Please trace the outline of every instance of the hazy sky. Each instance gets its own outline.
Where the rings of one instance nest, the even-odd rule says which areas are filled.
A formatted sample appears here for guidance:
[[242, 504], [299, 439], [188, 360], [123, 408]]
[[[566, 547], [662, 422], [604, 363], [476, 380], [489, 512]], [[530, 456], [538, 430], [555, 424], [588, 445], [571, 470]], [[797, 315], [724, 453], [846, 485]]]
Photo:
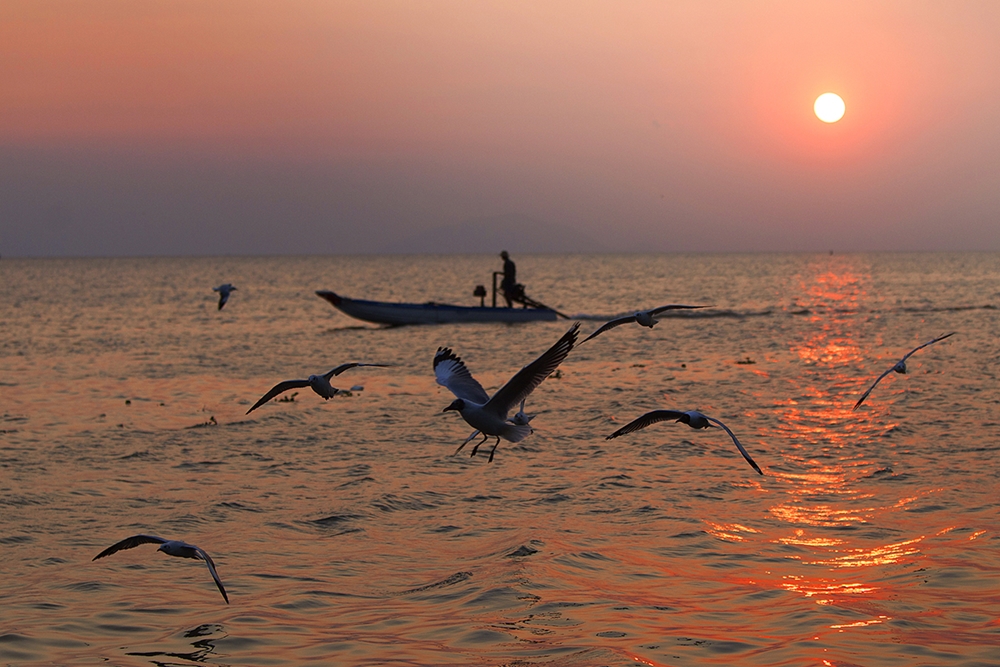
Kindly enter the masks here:
[[[3, 256], [324, 253], [378, 252], [426, 229], [457, 226], [467, 220], [512, 215], [577, 231], [613, 251], [765, 251], [1000, 250], [1000, 2], [828, 2], [732, 0], [566, 2], [217, 0], [3, 0], [0, 4], [0, 252]], [[812, 101], [827, 90], [839, 93], [848, 104], [844, 120], [828, 126], [813, 115]]]

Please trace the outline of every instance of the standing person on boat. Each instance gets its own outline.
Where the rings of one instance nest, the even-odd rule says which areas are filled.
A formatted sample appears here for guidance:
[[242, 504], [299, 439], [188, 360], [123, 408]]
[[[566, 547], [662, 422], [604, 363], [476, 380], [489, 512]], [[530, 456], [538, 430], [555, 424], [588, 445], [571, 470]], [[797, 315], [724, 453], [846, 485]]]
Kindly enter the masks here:
[[513, 301], [518, 295], [518, 288], [516, 278], [516, 268], [515, 263], [511, 260], [508, 251], [504, 250], [500, 253], [500, 257], [504, 260], [503, 271], [503, 278], [501, 284], [501, 290], [506, 301], [508, 309], [512, 307]]

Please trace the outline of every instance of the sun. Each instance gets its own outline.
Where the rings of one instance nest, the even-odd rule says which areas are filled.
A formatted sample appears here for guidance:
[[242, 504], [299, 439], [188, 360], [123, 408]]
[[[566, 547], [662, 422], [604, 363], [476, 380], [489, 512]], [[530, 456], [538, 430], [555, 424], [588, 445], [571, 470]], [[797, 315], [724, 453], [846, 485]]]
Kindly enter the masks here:
[[814, 111], [817, 117], [822, 121], [828, 123], [833, 123], [838, 121], [843, 117], [846, 108], [843, 100], [839, 95], [829, 92], [821, 95], [817, 98], [814, 104]]

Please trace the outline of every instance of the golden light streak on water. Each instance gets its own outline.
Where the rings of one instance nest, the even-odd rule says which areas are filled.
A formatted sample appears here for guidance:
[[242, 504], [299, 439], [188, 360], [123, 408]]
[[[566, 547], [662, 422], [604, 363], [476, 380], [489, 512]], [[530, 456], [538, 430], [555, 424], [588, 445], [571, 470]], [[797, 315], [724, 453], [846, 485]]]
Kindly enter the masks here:
[[832, 629], [841, 629], [857, 627], [862, 627], [870, 625], [879, 624], [891, 620], [891, 617], [882, 615], [877, 618], [868, 620], [858, 621], [852, 623], [842, 624], [835, 624], [828, 626]]

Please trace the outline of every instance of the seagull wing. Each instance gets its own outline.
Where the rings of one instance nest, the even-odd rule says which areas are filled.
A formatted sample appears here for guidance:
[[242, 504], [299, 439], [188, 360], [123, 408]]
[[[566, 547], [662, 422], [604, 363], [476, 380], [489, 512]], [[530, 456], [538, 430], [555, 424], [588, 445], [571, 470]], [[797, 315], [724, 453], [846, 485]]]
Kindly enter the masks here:
[[610, 320], [597, 329], [581, 342], [581, 344], [597, 336], [602, 333], [611, 329], [630, 322], [635, 322], [636, 320], [635, 315], [631, 315]]
[[580, 326], [577, 322], [554, 344], [540, 356], [520, 370], [491, 397], [485, 407], [504, 419], [512, 408], [523, 400], [547, 377], [560, 365], [572, 349], [576, 341]]
[[218, 305], [218, 310], [221, 310], [227, 302], [230, 294], [226, 291], [220, 291], [220, 295]]
[[195, 548], [200, 557], [205, 561], [210, 572], [217, 586], [228, 605], [229, 603], [228, 596], [219, 576], [218, 576], [214, 562], [210, 556], [203, 549], [196, 547]]
[[158, 536], [139, 534], [122, 540], [104, 550], [92, 559], [96, 561], [97, 559], [109, 556], [119, 551], [136, 547], [143, 544], [151, 543], [162, 544], [169, 541]]
[[903, 357], [901, 361], [904, 361], [917, 351], [934, 343], [938, 342], [947, 338], [953, 335], [958, 332], [952, 332], [933, 339], [925, 343], [918, 346], [909, 352]]
[[877, 378], [869, 388], [864, 393], [856, 403], [852, 410], [857, 410], [880, 381], [894, 371], [895, 364]]
[[323, 375], [324, 378], [328, 381], [333, 377], [339, 375], [345, 371], [352, 368], [366, 366], [386, 367], [388, 364], [369, 363], [351, 362], [349, 363], [342, 364]]
[[433, 359], [433, 366], [437, 383], [449, 389], [459, 398], [481, 405], [489, 401], [489, 396], [478, 381], [474, 379], [462, 360], [450, 348], [439, 347]]
[[668, 310], [681, 309], [693, 309], [709, 307], [710, 306], [696, 305], [698, 306], [687, 305], [671, 304], [652, 309], [649, 311], [651, 315], [656, 315], [660, 313]]
[[730, 436], [744, 458], [759, 474], [763, 475], [763, 472], [751, 457], [739, 441], [734, 433], [724, 424], [720, 421], [711, 417], [706, 416], [707, 420], [723, 428]]
[[637, 418], [605, 438], [609, 440], [644, 428], [657, 422], [671, 420], [675, 421], [681, 417], [684, 413], [680, 411], [670, 410], [656, 410], [647, 413]]
[[308, 380], [286, 380], [274, 386], [249, 409], [246, 414], [248, 414], [278, 395], [291, 389], [308, 387], [310, 384]]

